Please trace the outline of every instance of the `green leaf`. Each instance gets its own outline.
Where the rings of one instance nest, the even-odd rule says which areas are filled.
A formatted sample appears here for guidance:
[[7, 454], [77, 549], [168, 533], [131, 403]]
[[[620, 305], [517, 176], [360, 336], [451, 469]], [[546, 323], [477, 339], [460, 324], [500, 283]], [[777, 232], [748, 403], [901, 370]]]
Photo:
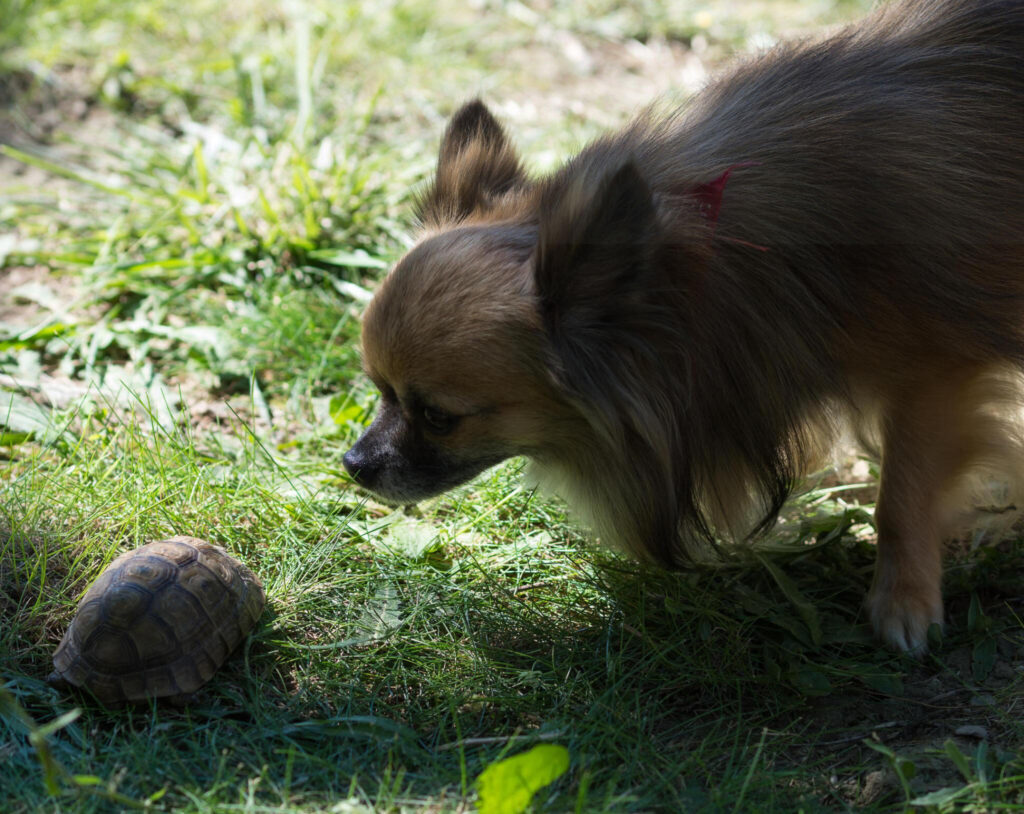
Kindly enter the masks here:
[[138, 320], [131, 322], [118, 323], [112, 326], [112, 330], [117, 333], [146, 333], [180, 342], [186, 346], [199, 348], [222, 360], [231, 358], [237, 351], [237, 343], [228, 331], [214, 326], [204, 325], [193, 325], [176, 327]]
[[996, 639], [988, 637], [974, 645], [972, 653], [972, 668], [973, 678], [977, 681], [981, 681], [988, 677], [992, 670], [995, 662], [997, 653], [996, 646]]
[[159, 800], [164, 797], [167, 792], [168, 788], [165, 786], [155, 792], [145, 799], [147, 803], [151, 804]]
[[866, 671], [858, 673], [858, 677], [868, 686], [877, 691], [888, 695], [899, 696], [903, 694], [903, 684], [899, 676], [895, 674], [878, 671], [872, 671], [869, 667]]
[[33, 433], [27, 432], [8, 432], [0, 431], [0, 447], [5, 446], [15, 446], [29, 441], [34, 437]]
[[365, 632], [367, 641], [373, 641], [385, 638], [399, 628], [404, 622], [405, 618], [402, 612], [398, 588], [390, 582], [386, 582], [377, 589], [364, 610], [357, 624], [358, 628]]
[[416, 731], [402, 724], [382, 716], [364, 715], [347, 715], [322, 719], [308, 719], [283, 725], [280, 733], [290, 737], [300, 737], [319, 740], [329, 737], [360, 737], [375, 740], [395, 739], [412, 743], [419, 737]]
[[50, 412], [22, 395], [0, 390], [0, 427], [7, 429], [5, 435], [11, 435], [13, 441], [25, 433], [51, 442], [62, 434], [52, 421]]
[[975, 763], [977, 771], [977, 778], [980, 783], [987, 784], [990, 772], [990, 757], [988, 751], [988, 745], [986, 741], [982, 741], [978, 746], [975, 755]]
[[917, 771], [916, 764], [912, 761], [908, 759], [897, 759], [895, 763], [895, 767], [904, 780], [910, 780], [917, 776]]
[[962, 796], [967, 789], [961, 788], [948, 787], [933, 791], [909, 801], [909, 805], [925, 807], [934, 806], [941, 807], [947, 805]]
[[80, 717], [81, 713], [81, 709], [75, 708], [51, 721], [38, 727], [37, 732], [40, 737], [47, 737], [57, 732], [72, 723]]
[[860, 742], [865, 746], [866, 746], [881, 754], [890, 760], [895, 760], [896, 756], [894, 751], [884, 744], [880, 742], [865, 739]]
[[794, 687], [804, 695], [813, 696], [823, 696], [831, 693], [832, 687], [828, 677], [821, 671], [810, 665], [803, 665], [790, 673], [790, 679]]
[[556, 780], [568, 770], [570, 759], [568, 749], [562, 746], [553, 744], [540, 744], [525, 752], [491, 764], [476, 778], [479, 794], [478, 808], [481, 814], [519, 814], [527, 809], [535, 792]]
[[770, 558], [758, 556], [759, 560], [771, 576], [787, 599], [792, 604], [807, 627], [814, 645], [820, 646], [823, 639], [819, 616], [816, 608], [800, 591], [795, 582], [788, 577], [783, 572]]
[[384, 542], [394, 553], [416, 561], [422, 559], [440, 546], [437, 529], [427, 521], [416, 518], [399, 515], [389, 526]]
[[972, 633], [979, 632], [981, 621], [984, 617], [979, 598], [976, 593], [972, 593], [968, 614], [968, 631]]
[[193, 156], [196, 175], [196, 189], [201, 203], [209, 203], [209, 187], [210, 181], [201, 142], [197, 142], [194, 147]]
[[[345, 404], [347, 399], [340, 399], [336, 397], [331, 399], [329, 410], [331, 419], [336, 426], [346, 426], [351, 423], [364, 424], [363, 420], [366, 412], [364, 408], [357, 404], [348, 402], [343, 408], [340, 404]], [[336, 400], [340, 403], [337, 407], [335, 404]]]
[[24, 329], [19, 332], [12, 332], [0, 325], [0, 350], [18, 350], [34, 346], [43, 346], [53, 338], [74, 332], [74, 325], [61, 322], [48, 322], [38, 326]]
[[944, 751], [957, 768], [967, 783], [973, 782], [974, 778], [967, 758], [960, 750], [954, 741], [950, 739], [944, 743]]

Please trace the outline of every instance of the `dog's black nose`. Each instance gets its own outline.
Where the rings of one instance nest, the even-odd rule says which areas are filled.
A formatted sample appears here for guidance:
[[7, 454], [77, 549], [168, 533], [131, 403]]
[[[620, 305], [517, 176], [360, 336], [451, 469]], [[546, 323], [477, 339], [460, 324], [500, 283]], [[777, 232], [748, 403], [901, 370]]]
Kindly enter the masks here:
[[343, 463], [346, 469], [356, 482], [366, 487], [373, 482], [377, 473], [378, 467], [373, 463], [371, 458], [361, 450], [358, 443], [343, 455]]

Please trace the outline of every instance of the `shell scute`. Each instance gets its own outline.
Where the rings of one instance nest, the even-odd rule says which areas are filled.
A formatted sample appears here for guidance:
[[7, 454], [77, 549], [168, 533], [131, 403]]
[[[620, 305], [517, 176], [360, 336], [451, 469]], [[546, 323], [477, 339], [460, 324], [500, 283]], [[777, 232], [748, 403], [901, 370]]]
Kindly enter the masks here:
[[155, 556], [139, 556], [132, 558], [128, 558], [121, 563], [120, 579], [131, 581], [138, 585], [145, 585], [150, 592], [154, 592], [175, 580], [177, 573], [177, 567], [172, 561]]
[[168, 666], [159, 666], [148, 669], [142, 673], [143, 681], [143, 686], [148, 697], [172, 697], [190, 691], [180, 686], [176, 680], [174, 671]]
[[231, 586], [237, 584], [241, 578], [238, 572], [231, 567], [230, 563], [223, 558], [214, 556], [209, 551], [201, 551], [198, 560], [201, 565], [205, 568], [224, 586]]
[[176, 583], [170, 586], [155, 597], [152, 606], [152, 614], [172, 628], [180, 642], [189, 642], [212, 626], [212, 620], [206, 608], [193, 593]]
[[126, 579], [112, 584], [101, 597], [102, 614], [106, 624], [121, 630], [127, 629], [138, 619], [146, 613], [153, 599], [153, 593], [144, 585]]
[[221, 581], [215, 572], [200, 562], [194, 562], [182, 567], [179, 572], [176, 589], [186, 592], [199, 603], [201, 611], [207, 615], [212, 617], [221, 610], [223, 605], [231, 603], [233, 599], [237, 599], [236, 592], [232, 591], [232, 581]]
[[139, 662], [139, 655], [132, 639], [121, 630], [102, 624], [86, 638], [83, 650], [87, 655], [87, 660], [94, 669], [109, 672], [129, 671], [135, 668]]
[[148, 614], [138, 619], [126, 634], [130, 639], [138, 655], [138, 665], [146, 667], [170, 662], [184, 655], [183, 644], [174, 628], [165, 620], [154, 614]]
[[[199, 547], [195, 544], [211, 545], [197, 538], [180, 536], [148, 544], [144, 546], [149, 554], [159, 557], [178, 565], [183, 565], [199, 558]], [[128, 557], [134, 553], [129, 552], [121, 557]]]

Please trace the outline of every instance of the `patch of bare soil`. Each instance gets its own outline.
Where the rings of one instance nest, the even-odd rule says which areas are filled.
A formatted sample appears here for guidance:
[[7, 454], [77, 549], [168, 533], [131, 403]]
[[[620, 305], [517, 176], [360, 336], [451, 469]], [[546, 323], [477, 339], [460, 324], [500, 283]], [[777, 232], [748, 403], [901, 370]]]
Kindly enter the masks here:
[[666, 95], [690, 95], [703, 85], [709, 73], [709, 62], [680, 43], [657, 40], [644, 43], [635, 40], [617, 41], [579, 36], [570, 32], [541, 28], [539, 38], [527, 47], [513, 50], [508, 56], [510, 73], [525, 78], [521, 83], [512, 83], [508, 94], [495, 99], [495, 108], [509, 119], [521, 119], [550, 126], [564, 120], [567, 113], [609, 128], [621, 124], [624, 119]]
[[[1019, 693], [1022, 680], [1020, 665], [1024, 652], [1024, 641], [1001, 639], [999, 649], [1007, 654], [997, 659], [988, 678], [978, 681], [972, 677], [972, 647], [962, 647], [949, 653], [937, 652], [933, 659], [943, 665], [937, 672], [935, 663], [912, 670], [906, 678], [904, 697], [884, 697], [872, 695], [830, 696], [816, 704], [811, 714], [815, 727], [837, 733], [833, 739], [816, 740], [808, 753], [794, 755], [796, 763], [822, 758], [821, 749], [833, 746], [836, 770], [829, 781], [834, 790], [851, 804], [862, 805], [879, 801], [899, 792], [900, 785], [891, 764], [879, 766], [878, 756], [863, 744], [868, 741], [883, 745], [914, 766], [909, 785], [915, 795], [942, 788], [961, 787], [967, 782], [949, 754], [950, 743], [972, 762], [980, 744], [985, 744], [995, 762], [1001, 762], [1021, 748], [1020, 733], [1006, 718], [1014, 693]], [[840, 766], [874, 766], [867, 771], [843, 771]]]
[[[71, 132], [80, 133], [90, 120], [95, 123], [89, 127], [101, 129], [100, 121], [109, 116], [95, 103], [82, 70], [64, 69], [41, 75], [25, 71], [0, 76], [0, 144], [31, 151], [50, 150], [55, 139]], [[42, 265], [0, 267], [0, 330], [6, 333], [27, 329], [56, 314], [79, 320], [88, 315], [72, 313], [79, 296], [73, 280]], [[51, 191], [71, 183], [40, 168], [0, 154], [0, 197], [21, 194], [40, 189]], [[5, 252], [14, 247], [3, 242], [5, 235], [0, 230], [0, 264]]]
[[67, 285], [55, 285], [54, 273], [45, 266], [13, 267], [0, 270], [0, 327], [6, 331], [16, 331], [28, 329], [39, 323], [53, 313], [53, 308], [65, 311], [73, 305], [75, 298]]
[[21, 71], [0, 76], [0, 143], [16, 144], [23, 143], [45, 144], [51, 142], [55, 135], [91, 118], [105, 115], [91, 90], [91, 83], [83, 68], [59, 67], [48, 72], [39, 67], [38, 72]]

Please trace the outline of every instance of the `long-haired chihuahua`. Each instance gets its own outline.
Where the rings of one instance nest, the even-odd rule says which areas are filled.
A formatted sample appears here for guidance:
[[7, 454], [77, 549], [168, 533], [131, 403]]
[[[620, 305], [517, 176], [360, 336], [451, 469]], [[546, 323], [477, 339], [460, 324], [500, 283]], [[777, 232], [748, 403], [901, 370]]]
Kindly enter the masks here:
[[382, 393], [376, 418], [343, 461], [358, 483], [390, 502], [410, 503], [446, 490], [510, 456], [528, 456], [603, 538], [665, 567], [685, 565], [713, 538], [744, 538], [770, 526], [799, 477], [815, 466], [845, 421], [877, 441], [882, 460], [876, 574], [866, 605], [877, 633], [894, 648], [921, 651], [930, 625], [942, 622], [941, 543], [952, 530], [965, 476], [981, 468], [1009, 473], [1024, 460], [1021, 440], [1007, 416], [1016, 396], [1011, 377], [1024, 366], [1024, 3], [1019, 0], [903, 0], [821, 42], [778, 47], [714, 82], [680, 110], [644, 113], [629, 126], [593, 142], [549, 177], [530, 177], [502, 127], [480, 101], [471, 101], [454, 115], [443, 137], [435, 179], [420, 201], [421, 236], [383, 281], [364, 318], [364, 368]]

